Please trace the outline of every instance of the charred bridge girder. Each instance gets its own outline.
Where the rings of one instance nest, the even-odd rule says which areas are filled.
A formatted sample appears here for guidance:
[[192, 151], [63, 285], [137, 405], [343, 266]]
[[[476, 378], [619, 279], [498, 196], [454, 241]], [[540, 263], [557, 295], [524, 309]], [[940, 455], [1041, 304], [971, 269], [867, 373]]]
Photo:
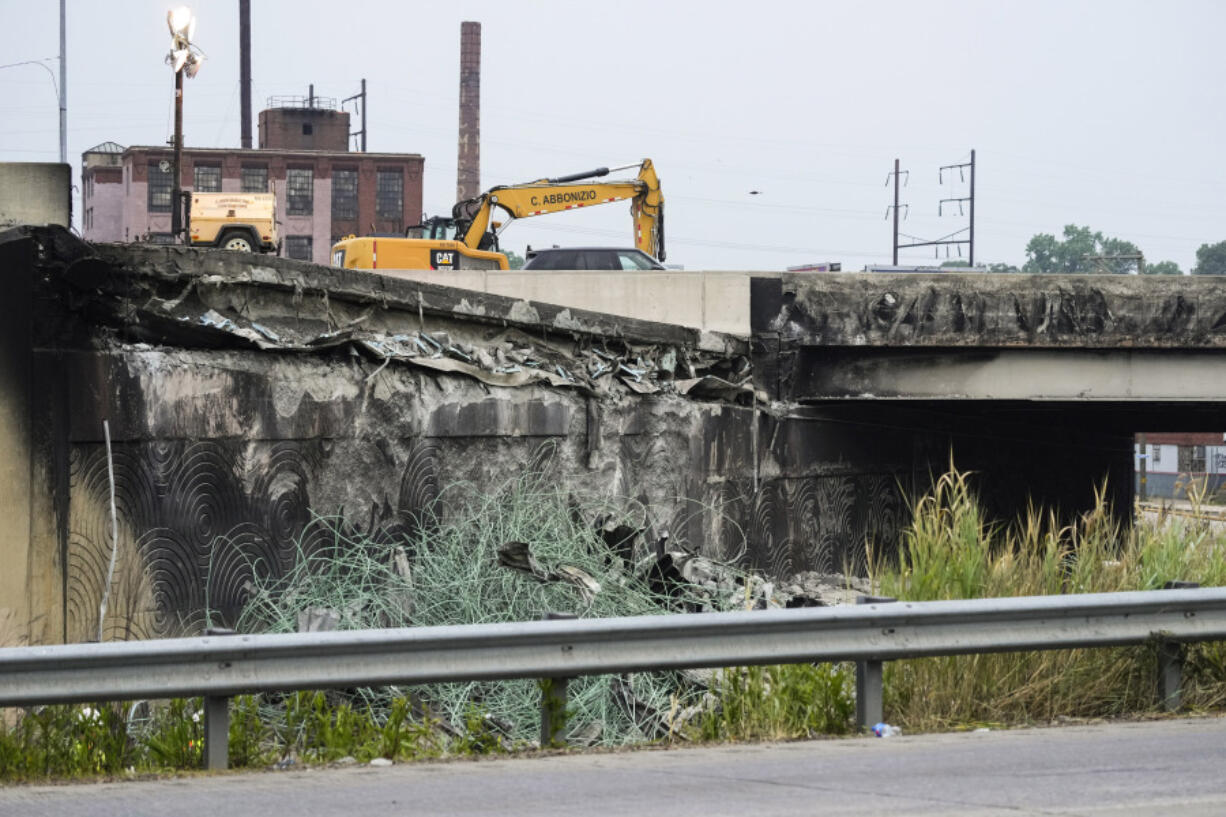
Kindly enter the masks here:
[[753, 280], [752, 319], [757, 383], [780, 403], [853, 419], [867, 428], [878, 425], [909, 428], [917, 451], [925, 448], [934, 464], [942, 450], [961, 468], [977, 471], [987, 504], [1003, 516], [1016, 515], [1032, 500], [1075, 513], [1093, 501], [1094, 486], [1105, 484], [1119, 514], [1132, 506], [1133, 434], [1148, 430], [1226, 430], [1226, 293], [1214, 278], [1185, 277], [992, 275], [954, 274], [789, 275]]

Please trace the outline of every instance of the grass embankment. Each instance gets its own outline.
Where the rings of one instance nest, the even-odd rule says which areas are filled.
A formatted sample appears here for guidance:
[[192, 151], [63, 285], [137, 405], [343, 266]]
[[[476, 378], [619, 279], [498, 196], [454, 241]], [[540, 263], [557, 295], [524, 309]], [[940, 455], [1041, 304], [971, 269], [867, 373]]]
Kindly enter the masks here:
[[[241, 632], [295, 632], [301, 616], [330, 619], [337, 629], [464, 624], [535, 620], [547, 612], [570, 612], [582, 617], [664, 614], [680, 607], [720, 606], [711, 595], [676, 587], [667, 598], [654, 591], [643, 573], [614, 554], [600, 534], [606, 528], [643, 528], [645, 513], [640, 506], [578, 499], [561, 486], [531, 473], [490, 492], [459, 484], [444, 490], [445, 519], [429, 508], [408, 535], [387, 539], [361, 534], [341, 519], [320, 518], [300, 538], [296, 562], [285, 575], [274, 578], [264, 566], [252, 564], [253, 587], [236, 625]], [[523, 680], [240, 697], [232, 703], [230, 763], [233, 767], [262, 766], [288, 758], [304, 761], [403, 759], [509, 751], [531, 746], [539, 731], [540, 688], [535, 680]], [[198, 702], [157, 703], [149, 714], [125, 704], [41, 707], [0, 725], [0, 779], [23, 779], [199, 767], [202, 735]], [[667, 737], [670, 714], [698, 703], [704, 690], [678, 673], [639, 673], [626, 677], [582, 677], [569, 684], [568, 731], [581, 744], [613, 746]], [[222, 538], [213, 545], [217, 563], [242, 557], [241, 545]], [[500, 565], [500, 548], [513, 541], [527, 544], [517, 554], [519, 570]], [[597, 529], [595, 519], [610, 521]]]
[[[1226, 584], [1226, 534], [1192, 518], [1173, 518], [1121, 528], [1102, 499], [1074, 525], [1060, 526], [1053, 515], [1035, 509], [1009, 527], [987, 522], [965, 475], [951, 470], [912, 506], [912, 523], [905, 532], [897, 560], [870, 559], [874, 581], [881, 595], [917, 601], [1158, 589], [1169, 581], [1189, 581], [1212, 587]], [[887, 721], [913, 732], [979, 726], [1047, 723], [1055, 719], [1136, 716], [1158, 711], [1156, 645], [1138, 647], [1087, 649], [947, 657], [888, 662], [884, 674], [884, 713]], [[840, 666], [835, 683], [828, 668], [799, 666], [786, 669], [730, 670], [721, 674], [717, 706], [709, 707], [702, 729], [703, 737], [788, 738], [851, 730], [852, 667]], [[1183, 704], [1194, 711], [1226, 706], [1226, 645], [1212, 643], [1188, 645], [1184, 673]], [[818, 698], [805, 700], [794, 690], [813, 687]], [[804, 700], [790, 707], [782, 702]]]
[[[471, 493], [446, 522], [436, 520], [411, 541], [377, 543], [333, 523], [334, 548], [303, 554], [288, 578], [257, 588], [240, 622], [247, 631], [292, 631], [298, 612], [309, 607], [341, 612], [341, 627], [447, 624], [532, 619], [544, 611], [570, 609], [588, 617], [664, 612], [677, 602], [659, 598], [605, 547], [586, 522], [595, 512], [538, 480], [525, 478], [489, 495]], [[986, 522], [964, 474], [950, 472], [916, 503], [896, 561], [870, 559], [878, 592], [907, 601], [1153, 589], [1173, 580], [1226, 584], [1226, 536], [1195, 520], [1171, 519], [1122, 530], [1103, 502], [1072, 526], [1059, 526], [1052, 515], [1035, 510], [1009, 527]], [[229, 756], [233, 767], [262, 766], [288, 757], [309, 761], [403, 759], [508, 751], [527, 746], [537, 727], [539, 691], [533, 682], [507, 682], [386, 690], [235, 698], [232, 710]], [[731, 740], [789, 738], [852, 732], [854, 705], [851, 667], [844, 665], [733, 668], [716, 674], [708, 692], [680, 674], [640, 674], [624, 678], [586, 678], [573, 685], [568, 724], [586, 743], [612, 745], [659, 739]], [[1054, 718], [1137, 715], [1157, 711], [1154, 646], [955, 657], [890, 662], [885, 669], [885, 719], [910, 731], [1047, 722]], [[24, 779], [199, 767], [202, 735], [198, 702], [175, 701], [144, 714], [125, 705], [38, 708], [0, 731], [0, 779]], [[1226, 704], [1226, 650], [1220, 645], [1192, 645], [1185, 668], [1184, 706], [1204, 710]], [[572, 582], [544, 581], [498, 566], [498, 546], [510, 541], [527, 541], [541, 568], [578, 567], [602, 586], [593, 597]]]

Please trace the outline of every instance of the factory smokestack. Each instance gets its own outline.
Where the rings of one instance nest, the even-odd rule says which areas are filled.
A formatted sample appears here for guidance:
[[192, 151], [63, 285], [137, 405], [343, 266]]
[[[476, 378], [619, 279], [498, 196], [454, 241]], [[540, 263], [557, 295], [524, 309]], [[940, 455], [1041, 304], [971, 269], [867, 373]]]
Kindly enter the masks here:
[[250, 0], [239, 0], [240, 27], [240, 63], [241, 117], [241, 149], [252, 149], [252, 123], [250, 39]]
[[481, 26], [480, 22], [461, 22], [459, 118], [457, 176], [457, 202], [480, 195], [480, 82]]

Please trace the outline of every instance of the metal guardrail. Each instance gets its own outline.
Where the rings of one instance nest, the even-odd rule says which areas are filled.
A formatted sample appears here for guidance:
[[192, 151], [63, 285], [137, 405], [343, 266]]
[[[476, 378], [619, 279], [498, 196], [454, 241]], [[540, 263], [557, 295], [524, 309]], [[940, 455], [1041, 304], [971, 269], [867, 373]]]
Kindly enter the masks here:
[[[857, 695], [859, 723], [870, 724], [881, 717], [881, 663], [889, 660], [929, 656], [1159, 643], [1160, 660], [1158, 695], [1168, 708], [1178, 707], [1182, 642], [1226, 640], [1226, 587], [933, 602], [895, 602], [878, 598], [857, 606], [596, 619], [570, 619], [498, 624], [269, 635], [214, 635], [192, 638], [0, 649], [0, 706], [195, 696], [205, 697], [206, 767], [226, 766], [229, 696], [266, 691], [525, 678], [565, 680], [583, 675], [756, 664], [858, 661]], [[566, 683], [545, 684], [546, 709], [557, 710]], [[552, 727], [544, 727], [542, 741], [553, 741]]]

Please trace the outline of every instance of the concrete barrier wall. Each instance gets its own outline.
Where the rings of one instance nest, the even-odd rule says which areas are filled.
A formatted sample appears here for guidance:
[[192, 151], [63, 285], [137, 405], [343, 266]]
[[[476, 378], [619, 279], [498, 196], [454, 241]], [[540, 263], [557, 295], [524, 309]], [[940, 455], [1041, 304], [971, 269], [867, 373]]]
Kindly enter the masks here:
[[46, 226], [51, 224], [71, 226], [71, 166], [67, 164], [49, 163], [10, 163], [0, 162], [0, 228], [22, 225]]
[[407, 280], [414, 280], [622, 316], [744, 336], [750, 333], [750, 277], [765, 274], [736, 271], [585, 271], [461, 270], [455, 271], [389, 270], [382, 273]]

